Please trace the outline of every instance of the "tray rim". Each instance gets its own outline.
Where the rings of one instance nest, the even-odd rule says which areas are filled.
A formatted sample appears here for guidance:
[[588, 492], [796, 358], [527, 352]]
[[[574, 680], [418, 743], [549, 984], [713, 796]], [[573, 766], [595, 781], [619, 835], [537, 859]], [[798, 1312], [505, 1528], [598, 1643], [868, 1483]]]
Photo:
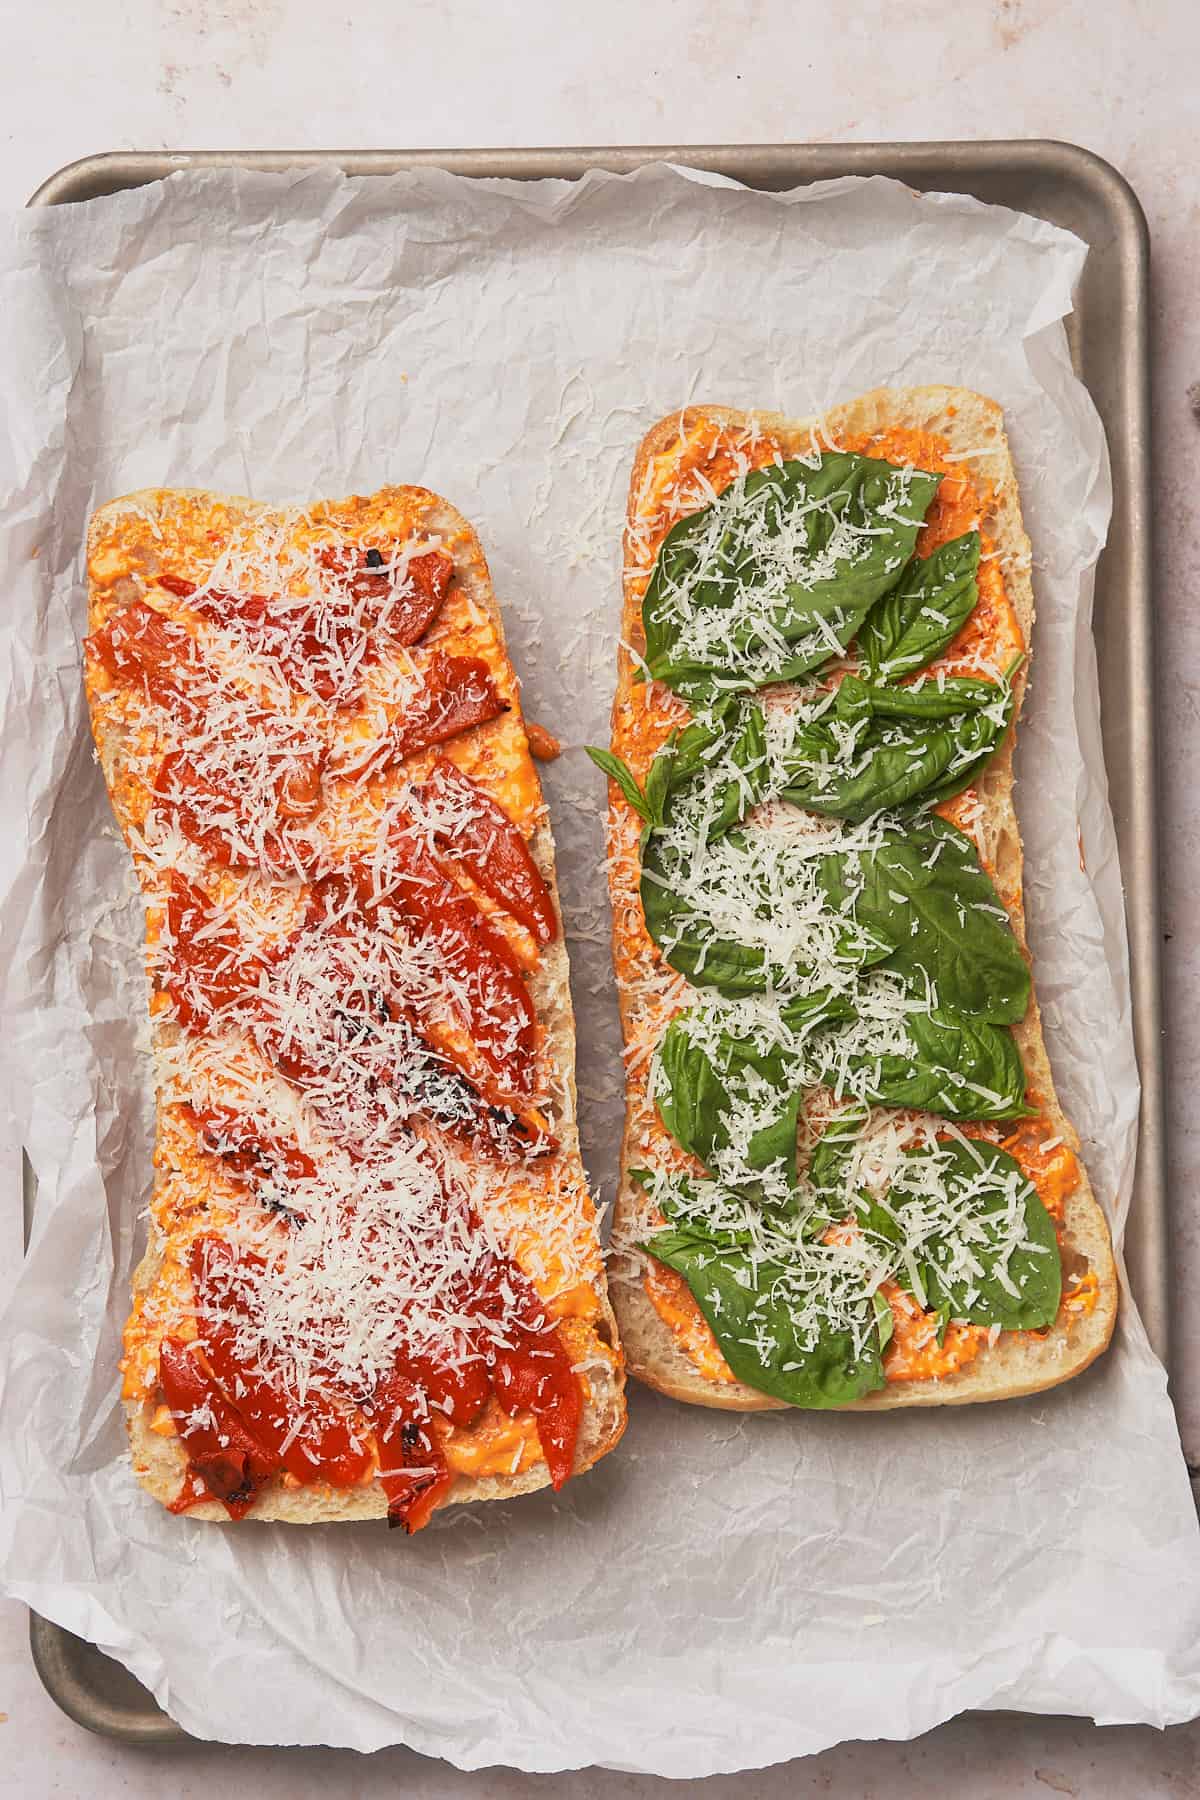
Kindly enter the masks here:
[[[632, 146], [580, 146], [376, 149], [109, 151], [91, 153], [62, 166], [38, 186], [27, 202], [28, 207], [75, 203], [96, 195], [85, 190], [98, 179], [113, 192], [149, 183], [185, 170], [230, 168], [286, 173], [298, 168], [339, 168], [352, 175], [386, 175], [433, 166], [474, 178], [577, 179], [593, 167], [629, 172], [648, 162], [674, 161], [752, 181], [765, 165], [782, 157], [802, 159], [816, 169], [823, 163], [836, 163], [844, 174], [885, 174], [899, 179], [934, 162], [954, 161], [958, 169], [976, 174], [1025, 168], [1072, 178], [1121, 214], [1121, 225], [1134, 234], [1148, 266], [1149, 228], [1139, 200], [1129, 180], [1102, 155], [1067, 140], [1035, 137], [1002, 139], [865, 141], [853, 143], [651, 144]], [[797, 162], [797, 185], [829, 177], [806, 171]]]
[[[1116, 359], [1131, 428], [1119, 438], [1108, 432], [1116, 504], [1123, 504], [1126, 564], [1123, 629], [1131, 690], [1148, 698], [1127, 716], [1128, 814], [1120, 834], [1135, 1044], [1142, 1089], [1134, 1189], [1139, 1219], [1138, 1304], [1150, 1341], [1165, 1366], [1170, 1367], [1170, 1298], [1166, 1178], [1156, 722], [1150, 699], [1156, 684], [1154, 615], [1151, 600], [1153, 541], [1150, 448], [1149, 284], [1150, 242], [1146, 215], [1129, 180], [1105, 158], [1082, 146], [1054, 138], [910, 140], [892, 142], [443, 148], [397, 149], [105, 151], [74, 159], [40, 183], [27, 206], [72, 204], [157, 181], [184, 170], [238, 169], [271, 173], [330, 167], [358, 177], [437, 167], [473, 178], [578, 179], [595, 167], [627, 174], [648, 162], [667, 161], [716, 172], [755, 187], [802, 185], [846, 175], [885, 175], [928, 191], [972, 192], [972, 182], [996, 176], [1049, 176], [1068, 183], [1109, 216], [1117, 249]], [[49, 1695], [74, 1722], [94, 1733], [131, 1744], [181, 1744], [190, 1737], [147, 1693], [143, 1711], [121, 1706], [91, 1688], [70, 1658], [74, 1635], [30, 1610], [30, 1644], [35, 1667]], [[783, 183], [768, 179], [785, 164]]]

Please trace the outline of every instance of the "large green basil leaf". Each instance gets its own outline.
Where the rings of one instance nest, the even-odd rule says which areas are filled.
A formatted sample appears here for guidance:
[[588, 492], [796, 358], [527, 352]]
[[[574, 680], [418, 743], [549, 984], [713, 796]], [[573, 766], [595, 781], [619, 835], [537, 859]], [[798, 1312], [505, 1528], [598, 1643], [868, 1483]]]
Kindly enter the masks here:
[[864, 664], [876, 677], [893, 681], [926, 665], [954, 639], [976, 605], [980, 539], [975, 530], [940, 546], [929, 557], [911, 562], [899, 582], [874, 605], [858, 635], [858, 651]]
[[1024, 1016], [1030, 995], [1029, 970], [992, 883], [980, 867], [973, 841], [944, 820], [932, 818], [901, 836], [888, 836], [877, 849], [823, 857], [820, 880], [833, 906], [851, 913], [857, 925], [893, 947], [879, 966], [899, 973], [912, 991], [923, 996], [932, 982], [938, 1013], [1000, 1024], [1016, 1022]]
[[693, 1178], [680, 1174], [631, 1169], [630, 1178], [647, 1192], [669, 1223], [687, 1233], [705, 1237], [723, 1247], [750, 1246], [753, 1237], [752, 1219], [758, 1210], [758, 1197], [715, 1180]]
[[[931, 810], [960, 794], [979, 779], [998, 746], [999, 737], [970, 762], [957, 762], [944, 779], [933, 786], [922, 797], [921, 808]], [[1011, 704], [1001, 731], [1002, 736], [1011, 715]]]
[[[763, 949], [717, 935], [710, 915], [677, 892], [673, 876], [680, 870], [676, 851], [668, 861], [665, 833], [650, 829], [642, 835], [640, 895], [647, 929], [668, 964], [699, 988], [711, 988], [728, 998], [739, 998], [773, 989], [792, 990], [806, 986], [814, 975], [814, 966], [797, 958], [786, 966], [772, 959]], [[892, 954], [891, 939], [857, 930], [849, 918], [839, 933], [835, 959], [845, 967], [868, 967]], [[735, 856], [747, 848], [747, 839], [731, 832], [725, 840]], [[731, 882], [738, 880], [741, 873], [735, 862], [728, 874]]]
[[674, 891], [662, 859], [660, 834], [652, 830], [642, 839], [640, 895], [647, 930], [669, 965], [698, 987], [710, 987], [727, 996], [737, 997], [765, 991], [771, 983], [764, 951], [715, 936], [704, 916]]
[[1011, 674], [1010, 670], [1002, 690], [996, 682], [974, 677], [952, 677], [939, 681], [926, 678], [917, 686], [869, 686], [856, 677], [847, 677], [842, 684], [843, 690], [851, 683], [865, 695], [865, 703], [875, 718], [942, 720], [993, 705], [999, 698], [1007, 698], [1007, 684]]
[[882, 1350], [878, 1323], [871, 1297], [864, 1293], [863, 1304], [871, 1326], [858, 1353], [852, 1332], [827, 1329], [802, 1338], [796, 1327], [797, 1302], [802, 1299], [796, 1271], [783, 1264], [755, 1259], [741, 1246], [724, 1244], [695, 1228], [678, 1227], [658, 1233], [641, 1247], [684, 1277], [735, 1376], [751, 1387], [798, 1407], [813, 1409], [842, 1406], [883, 1385]]
[[[754, 471], [702, 509], [677, 522], [662, 543], [643, 602], [647, 663], [653, 676], [692, 696], [800, 678], [849, 644], [874, 603], [899, 580], [942, 477], [849, 453], [828, 452], [811, 461], [796, 460]], [[689, 626], [696, 642], [687, 648]]]
[[844, 1214], [848, 1208], [837, 1204], [846, 1200], [846, 1172], [855, 1144], [867, 1121], [868, 1114], [865, 1105], [852, 1104], [831, 1115], [811, 1152], [807, 1171], [809, 1183], [817, 1194], [835, 1203], [835, 1209]]
[[758, 1129], [751, 1138], [746, 1153], [746, 1164], [751, 1171], [764, 1172], [780, 1164], [785, 1178], [793, 1188], [797, 1182], [797, 1143], [800, 1108], [804, 1097], [804, 1087], [797, 1086], [785, 1096], [782, 1107], [775, 1119]]
[[661, 1118], [677, 1142], [707, 1168], [712, 1169], [715, 1153], [728, 1143], [728, 1134], [722, 1121], [730, 1103], [728, 1084], [733, 1056], [728, 1056], [721, 1070], [689, 1034], [687, 1013], [672, 1021], [658, 1046], [656, 1101]]
[[720, 701], [708, 714], [672, 735], [655, 756], [647, 777], [645, 797], [649, 816], [656, 825], [663, 825], [672, 810], [672, 801], [684, 804], [697, 779], [716, 766], [730, 768], [730, 777], [720, 790], [716, 809], [705, 823], [709, 843], [738, 823], [766, 792], [770, 778], [763, 711], [759, 706], [727, 699]]
[[981, 712], [969, 712], [943, 725], [871, 727], [857, 739], [854, 750], [855, 773], [841, 774], [836, 763], [837, 746], [830, 732], [819, 756], [813, 754], [813, 746], [807, 741], [788, 757], [788, 783], [780, 797], [809, 811], [860, 823], [882, 811], [903, 811], [968, 785], [993, 753], [1007, 725], [1007, 715], [999, 721]]
[[[810, 1153], [806, 1174], [813, 1204], [803, 1226], [804, 1234], [811, 1238], [820, 1238], [837, 1221], [845, 1219], [851, 1209], [854, 1197], [850, 1190], [849, 1169], [855, 1145], [868, 1119], [868, 1107], [856, 1102], [842, 1107], [827, 1120], [821, 1134]], [[889, 1312], [887, 1323], [889, 1338], [891, 1321]]]
[[[787, 782], [780, 797], [806, 810], [860, 823], [883, 810], [900, 811], [929, 803], [969, 784], [992, 754], [1007, 728], [1012, 708], [1012, 688], [978, 681], [946, 683], [942, 692], [929, 683], [929, 701], [914, 704], [892, 698], [895, 690], [871, 689], [853, 676], [841, 683], [832, 722], [821, 719], [801, 727], [781, 760]], [[853, 727], [851, 740], [843, 747], [838, 727]], [[959, 711], [948, 710], [959, 700]]]
[[908, 1169], [896, 1176], [886, 1198], [887, 1206], [909, 1239], [921, 1232], [926, 1203], [922, 1193], [921, 1159], [932, 1154], [955, 1215], [953, 1229], [924, 1235], [921, 1251], [922, 1275], [929, 1306], [959, 1320], [1009, 1330], [1035, 1330], [1054, 1324], [1061, 1298], [1061, 1259], [1053, 1220], [1015, 1159], [1000, 1147], [977, 1140], [938, 1146], [936, 1152], [914, 1149], [907, 1154]]
[[[908, 1016], [904, 1024], [915, 1049], [913, 1056], [856, 1054], [846, 1059], [856, 1093], [873, 1104], [918, 1108], [953, 1120], [1002, 1120], [1028, 1116], [1025, 1069], [1009, 1027], [978, 1021], [949, 1021], [920, 1011]], [[822, 1079], [838, 1093], [845, 1075], [834, 1042], [826, 1042]]]
[[[703, 1048], [695, 1036], [701, 1010], [691, 1009], [670, 1022], [656, 1053], [656, 1098], [660, 1116], [677, 1142], [711, 1171], [715, 1156], [730, 1146], [729, 1119], [737, 1097], [761, 1082], [777, 1096], [777, 1110], [750, 1138], [745, 1155], [745, 1171], [758, 1173], [780, 1163], [788, 1183], [795, 1186], [798, 1115], [804, 1088], [803, 1058], [777, 1043], [764, 1050], [749, 1039], [724, 1030], [710, 1035], [710, 1049]], [[821, 994], [792, 1002], [783, 1017], [792, 1031], [800, 1030], [808, 1019], [846, 1018], [849, 1011], [846, 1001]]]

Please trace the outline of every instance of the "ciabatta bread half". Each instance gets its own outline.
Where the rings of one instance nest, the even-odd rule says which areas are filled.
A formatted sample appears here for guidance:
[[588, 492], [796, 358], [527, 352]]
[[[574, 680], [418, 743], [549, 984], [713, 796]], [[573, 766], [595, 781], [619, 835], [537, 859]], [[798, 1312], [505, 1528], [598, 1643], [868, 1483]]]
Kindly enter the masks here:
[[[645, 641], [641, 603], [662, 537], [671, 523], [707, 504], [729, 476], [708, 481], [708, 443], [750, 446], [756, 466], [774, 452], [784, 459], [852, 446], [887, 457], [865, 446], [899, 429], [944, 439], [950, 463], [970, 472], [987, 498], [981, 528], [991, 542], [1027, 653], [1033, 642], [1034, 612], [1029, 549], [1001, 408], [984, 396], [950, 386], [875, 390], [818, 418], [801, 420], [704, 404], [669, 415], [651, 429], [638, 450], [630, 482], [624, 558], [622, 636], [614, 710], [614, 751], [627, 749], [636, 712], [666, 690], [638, 678]], [[646, 1159], [647, 1136], [661, 1130], [644, 1076], [655, 1037], [661, 1032], [661, 959], [642, 929], [635, 846], [641, 823], [614, 782], [610, 784], [610, 869], [620, 1004], [626, 1044], [628, 1105], [613, 1237], [620, 1249], [609, 1276], [629, 1368], [641, 1381], [678, 1400], [720, 1409], [754, 1412], [787, 1404], [732, 1377], [704, 1320], [685, 1298], [679, 1316], [668, 1322], [646, 1285], [654, 1263], [637, 1246], [646, 1233], [646, 1198], [628, 1172]], [[1064, 1299], [1054, 1326], [1042, 1332], [1002, 1332], [961, 1367], [932, 1378], [893, 1380], [851, 1404], [857, 1409], [959, 1404], [1032, 1394], [1077, 1376], [1106, 1348], [1114, 1328], [1118, 1285], [1108, 1227], [1081, 1162], [1075, 1161], [1060, 1228]], [[1015, 721], [976, 785], [970, 831], [1010, 915], [1014, 933], [1028, 959], [1022, 891], [1022, 845], [1013, 796], [1013, 750], [1017, 715], [1029, 672], [1029, 654], [1014, 676]], [[1077, 1159], [1079, 1140], [1057, 1099], [1035, 997], [1014, 1030], [1045, 1139]]]
[[[449, 502], [419, 487], [392, 487], [370, 495], [286, 510], [199, 490], [147, 489], [113, 501], [93, 515], [88, 535], [89, 627], [93, 642], [128, 608], [147, 604], [182, 628], [236, 691], [281, 695], [280, 683], [179, 589], [248, 592], [273, 566], [309, 571], [299, 590], [321, 583], [320, 555], [330, 547], [370, 585], [375, 568], [398, 557], [400, 593], [405, 592], [405, 556], [414, 544], [436, 546], [453, 564], [444, 604], [419, 645], [384, 645], [365, 680], [366, 698], [337, 711], [309, 693], [280, 700], [285, 711], [345, 745], [387, 729], [401, 716], [416, 662], [445, 651], [482, 657], [505, 710], [438, 746], [517, 821], [551, 897], [557, 930], [551, 942], [523, 941], [525, 979], [537, 1022], [536, 1077], [529, 1091], [552, 1135], [551, 1153], [500, 1171], [494, 1184], [470, 1147], [454, 1149], [489, 1229], [534, 1287], [569, 1348], [585, 1396], [574, 1452], [574, 1473], [588, 1469], [618, 1441], [624, 1427], [623, 1365], [579, 1149], [575, 1112], [575, 1033], [554, 866], [554, 847], [486, 559], [475, 530]], [[223, 867], [167, 827], [154, 831], [155, 773], [165, 753], [188, 753], [187, 732], [145, 694], [125, 694], [90, 654], [86, 678], [97, 750], [118, 821], [133, 853], [149, 916], [158, 1124], [149, 1245], [134, 1278], [135, 1306], [126, 1332], [125, 1401], [136, 1478], [165, 1506], [177, 1501], [188, 1475], [188, 1459], [158, 1381], [157, 1356], [165, 1333], [186, 1327], [190, 1298], [183, 1251], [201, 1218], [219, 1233], [255, 1199], [230, 1180], [188, 1116], [188, 1034], [163, 996], [162, 925], [173, 861], [214, 893], [236, 888], [249, 909], [291, 905], [304, 888], [298, 877]], [[486, 1434], [472, 1428], [451, 1431], [453, 1484], [438, 1504], [507, 1498], [543, 1487], [551, 1477], [527, 1414], [507, 1419], [489, 1402]], [[246, 1517], [304, 1523], [384, 1517], [389, 1501], [378, 1475], [348, 1486], [296, 1482], [284, 1472], [262, 1484]], [[375, 818], [432, 764], [432, 752], [396, 759], [372, 775], [369, 786]], [[304, 1102], [287, 1096], [280, 1133], [299, 1131], [308, 1151], [318, 1155], [323, 1137], [306, 1122]], [[322, 811], [339, 805], [354, 831], [355, 781], [327, 777]], [[186, 1508], [190, 1518], [225, 1520], [228, 1512], [216, 1498], [198, 1498]], [[217, 1100], [237, 1099], [236, 1081]]]

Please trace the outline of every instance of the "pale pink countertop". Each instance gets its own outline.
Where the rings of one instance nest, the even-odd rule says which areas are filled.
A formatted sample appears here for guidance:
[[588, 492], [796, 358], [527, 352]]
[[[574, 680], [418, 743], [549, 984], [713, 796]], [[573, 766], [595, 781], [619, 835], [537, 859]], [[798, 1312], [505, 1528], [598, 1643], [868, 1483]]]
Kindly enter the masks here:
[[[0, 112], [6, 145], [0, 203], [17, 206], [57, 167], [93, 151], [116, 148], [457, 146], [1047, 137], [1073, 140], [1110, 159], [1133, 183], [1149, 218], [1153, 243], [1154, 437], [1157, 500], [1165, 954], [1176, 1304], [1174, 1388], [1189, 1462], [1200, 1463], [1200, 1219], [1200, 1136], [1190, 1112], [1200, 1081], [1200, 957], [1193, 925], [1200, 875], [1200, 428], [1186, 390], [1200, 379], [1200, 7], [1192, 0], [895, 0], [607, 0], [596, 6], [551, 0], [363, 0], [346, 7], [319, 0], [40, 0], [6, 12]], [[535, 1778], [499, 1771], [466, 1776], [395, 1750], [367, 1759], [336, 1751], [135, 1751], [93, 1739], [66, 1720], [44, 1694], [29, 1662], [24, 1608], [0, 1602], [0, 1793], [27, 1796], [200, 1796], [232, 1786], [261, 1800], [319, 1793], [359, 1797], [406, 1792], [432, 1797], [600, 1796], [614, 1800], [682, 1791], [657, 1780], [607, 1773]], [[1092, 1800], [1139, 1800], [1200, 1795], [1200, 1727], [1098, 1729], [1076, 1721], [998, 1716], [955, 1721], [912, 1745], [854, 1744], [773, 1771], [690, 1784], [712, 1800], [783, 1800], [783, 1796], [986, 1797], [1076, 1795]], [[15, 1170], [7, 1163], [10, 1264], [20, 1252]]]

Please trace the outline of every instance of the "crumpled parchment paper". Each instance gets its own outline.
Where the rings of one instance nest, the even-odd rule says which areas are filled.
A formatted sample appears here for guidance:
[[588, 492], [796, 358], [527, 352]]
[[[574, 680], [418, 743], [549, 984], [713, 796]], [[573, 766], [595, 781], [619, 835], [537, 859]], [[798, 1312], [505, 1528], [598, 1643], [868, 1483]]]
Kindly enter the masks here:
[[761, 1765], [855, 1737], [910, 1736], [965, 1708], [1015, 1708], [1164, 1724], [1200, 1711], [1200, 1540], [1166, 1388], [1127, 1294], [1115, 1347], [1091, 1374], [1057, 1393], [1002, 1406], [864, 1417], [710, 1414], [633, 1390], [625, 1443], [566, 1493], [454, 1511], [411, 1542], [373, 1526], [219, 1528], [169, 1517], [136, 1487], [127, 1462], [115, 1364], [151, 1170], [140, 908], [91, 753], [77, 655], [86, 607], [81, 545], [92, 505], [142, 485], [199, 485], [279, 502], [416, 480], [445, 493], [479, 526], [529, 706], [569, 747], [546, 773], [572, 950], [585, 1152], [593, 1178], [612, 1195], [621, 1106], [619, 1048], [601, 860], [604, 788], [580, 746], [605, 739], [613, 676], [624, 487], [637, 440], [660, 415], [691, 399], [810, 413], [882, 382], [963, 382], [1005, 405], [1034, 549], [1040, 621], [1018, 768], [1032, 931], [1051, 1054], [1097, 1190], [1120, 1227], [1129, 1200], [1137, 1102], [1116, 849], [1097, 744], [1090, 576], [1108, 525], [1110, 488], [1100, 421], [1070, 368], [1062, 325], [1085, 246], [1050, 225], [953, 195], [921, 198], [886, 180], [844, 180], [772, 196], [663, 168], [568, 183], [471, 182], [432, 171], [398, 178], [190, 174], [114, 198], [0, 221], [1, 541], [4, 564], [0, 936], [7, 980], [2, 1055], [12, 1117], [41, 1183], [29, 1253], [3, 1326], [0, 1574], [9, 1591], [119, 1657], [194, 1734], [255, 1743], [408, 1744], [466, 1767], [504, 1762], [541, 1770], [596, 1763], [683, 1776]]

